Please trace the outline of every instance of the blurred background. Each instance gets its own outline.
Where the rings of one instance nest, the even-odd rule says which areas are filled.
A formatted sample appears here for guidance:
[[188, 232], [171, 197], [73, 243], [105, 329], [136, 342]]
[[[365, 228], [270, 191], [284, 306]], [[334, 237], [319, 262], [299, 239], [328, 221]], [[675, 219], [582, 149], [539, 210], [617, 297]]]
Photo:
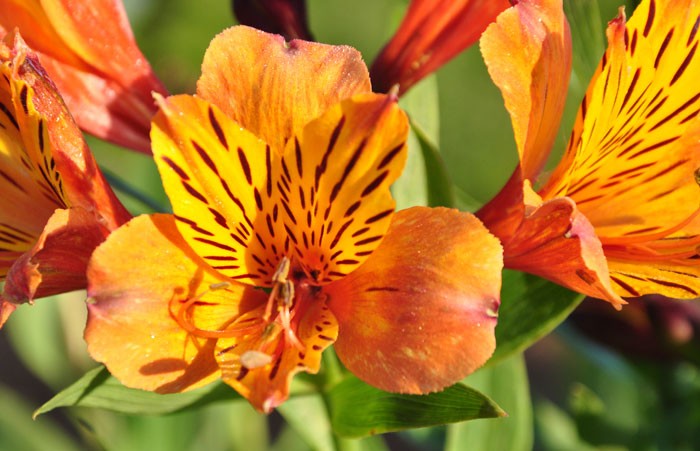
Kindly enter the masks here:
[[[519, 377], [506, 366], [500, 370], [499, 389], [484, 383], [479, 373], [467, 379], [511, 413], [509, 419], [479, 420], [471, 424], [404, 432], [358, 442], [347, 441], [334, 444], [341, 449], [390, 449], [413, 450], [450, 449], [633, 450], [700, 449], [699, 310], [692, 304], [650, 298], [628, 307], [619, 314], [602, 301], [585, 300], [569, 320], [526, 352], [527, 373]], [[276, 412], [268, 417], [259, 415], [243, 401], [225, 401], [190, 411], [163, 416], [131, 416], [87, 408], [60, 409], [32, 420], [32, 412], [95, 365], [87, 356], [81, 334], [85, 323], [84, 293], [73, 293], [19, 308], [0, 334], [0, 450], [247, 450], [299, 450], [319, 448]], [[429, 125], [462, 208], [473, 209], [490, 199], [506, 181], [516, 164], [516, 153], [509, 120], [499, 93], [489, 79], [477, 46], [472, 47], [412, 90], [402, 101], [409, 112]], [[193, 93], [203, 54], [213, 36], [235, 23], [228, 0], [125, 0], [139, 46], [171, 93]], [[351, 45], [361, 51], [368, 65], [397, 27], [407, 5], [407, 0], [308, 0], [310, 28], [318, 42]], [[564, 149], [576, 110], [605, 45], [605, 25], [623, 4], [630, 15], [635, 2], [619, 0], [566, 0], [566, 7], [572, 30], [575, 57], [569, 96], [557, 148]], [[148, 197], [147, 203], [121, 190], [121, 197], [134, 214], [169, 208], [154, 165], [149, 158], [90, 138], [89, 142], [101, 166], [116, 180]], [[395, 193], [401, 207], [424, 202], [407, 188], [421, 175], [419, 166], [407, 171]], [[526, 388], [516, 393], [516, 383]]]

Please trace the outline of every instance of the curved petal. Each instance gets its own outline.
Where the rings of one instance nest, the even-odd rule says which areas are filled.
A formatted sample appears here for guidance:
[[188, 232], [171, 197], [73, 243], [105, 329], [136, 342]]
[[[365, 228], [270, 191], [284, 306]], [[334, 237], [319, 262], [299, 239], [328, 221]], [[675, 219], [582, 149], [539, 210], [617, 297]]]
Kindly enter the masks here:
[[[222, 379], [239, 392], [258, 410], [268, 413], [288, 398], [291, 381], [296, 373], [303, 371], [315, 374], [319, 370], [322, 352], [336, 340], [338, 332], [338, 325], [333, 315], [328, 309], [325, 300], [313, 298], [295, 301], [306, 305], [301, 311], [296, 311], [296, 317], [291, 320], [296, 329], [297, 338], [302, 344], [302, 350], [287, 342], [281, 329], [277, 328], [268, 333], [251, 335], [240, 338], [221, 339], [217, 344], [216, 357], [222, 372]], [[267, 355], [275, 356], [265, 361], [259, 366], [250, 363], [250, 368], [244, 367], [242, 363], [246, 355], [250, 356], [263, 351]]]
[[[151, 92], [166, 94], [166, 89], [154, 74], [149, 64], [136, 45], [121, 0], [96, 0], [88, 2], [61, 0], [32, 0], [23, 2], [7, 1], [0, 2], [0, 26], [11, 33], [19, 31], [35, 51], [64, 96], [80, 127], [101, 138], [145, 152], [150, 152], [148, 133], [150, 120], [157, 110], [152, 98]], [[126, 125], [126, 137], [122, 134]]]
[[644, 0], [639, 6], [627, 25], [623, 14], [611, 22], [607, 31], [609, 46], [582, 103], [566, 155], [540, 193], [546, 199], [562, 196], [571, 197], [594, 226], [603, 244], [619, 244], [621, 240], [629, 242], [646, 240], [686, 222], [698, 211], [700, 195], [694, 172], [700, 165], [700, 121], [697, 117], [700, 107], [700, 58], [696, 54], [699, 44], [700, 3], [696, 1]]
[[559, 198], [542, 203], [538, 201], [537, 196], [526, 184], [525, 188], [527, 211], [525, 218], [509, 241], [504, 243], [504, 263], [506, 267], [532, 273], [584, 294], [609, 301], [618, 309], [624, 302], [613, 290], [603, 249], [589, 221], [577, 210], [574, 202], [567, 198]]
[[165, 89], [153, 87], [139, 92], [133, 89], [126, 89], [115, 81], [90, 71], [83, 70], [61, 62], [41, 53], [40, 58], [42, 64], [55, 82], [75, 120], [85, 132], [119, 145], [145, 153], [152, 152], [149, 137], [151, 119], [155, 115], [157, 108], [150, 92], [165, 93]]
[[202, 67], [202, 75], [197, 84], [197, 94], [220, 108], [227, 115], [242, 126], [269, 144], [274, 151], [282, 152], [288, 139], [298, 134], [307, 123], [319, 116], [331, 106], [356, 94], [370, 91], [368, 73], [359, 53], [354, 49], [344, 46], [333, 46], [296, 40], [286, 43], [281, 36], [268, 34], [245, 26], [237, 26], [220, 33], [211, 43], [205, 55]]
[[[0, 69], [3, 75], [0, 79], [0, 163], [0, 188], [3, 194], [0, 198], [0, 236], [2, 240], [0, 247], [0, 274], [4, 276], [12, 263], [31, 247], [41, 233], [48, 219], [56, 208], [66, 208], [67, 202], [66, 197], [57, 181], [58, 173], [50, 167], [56, 164], [49, 147], [45, 144], [48, 140], [44, 119], [37, 114], [29, 115], [29, 102], [25, 113], [22, 101], [23, 94], [29, 97], [29, 89], [27, 84], [13, 79], [14, 66], [12, 62], [5, 59], [11, 57], [3, 54], [3, 63]], [[0, 50], [9, 50], [1, 46]]]
[[[152, 88], [159, 90], [161, 84], [155, 79], [149, 64], [136, 45], [123, 4], [120, 0], [92, 0], [88, 2], [79, 2], [67, 0], [34, 0], [26, 3], [30, 14], [36, 17], [45, 16], [55, 32], [61, 37], [61, 41], [42, 41], [33, 38], [34, 28], [21, 27], [20, 32], [27, 35], [31, 46], [41, 52], [51, 56], [54, 49], [64, 46], [86, 64], [114, 80], [127, 87], [144, 80], [154, 80]], [[6, 26], [8, 30], [15, 26]], [[148, 90], [142, 94], [150, 94]]]
[[27, 1], [0, 1], [0, 26], [8, 32], [18, 28], [36, 51], [49, 52], [56, 58], [67, 64], [78, 66], [84, 66], [84, 62], [65, 44], [43, 9], [39, 0], [31, 0]]
[[328, 294], [331, 311], [336, 315], [340, 329], [335, 347], [342, 362], [360, 378], [377, 387], [389, 391], [420, 394], [439, 390], [461, 379], [481, 366], [491, 355], [495, 347], [495, 330], [501, 282], [502, 250], [498, 242], [473, 215], [444, 208], [415, 207], [396, 213], [389, 230], [381, 244], [364, 264], [348, 276], [324, 287], [324, 292]]
[[17, 259], [8, 272], [2, 295], [4, 299], [16, 303], [20, 303], [55, 294], [85, 288], [87, 263], [93, 251], [109, 235], [109, 230], [91, 213], [79, 207], [74, 207], [69, 209], [58, 209], [49, 219], [42, 234], [32, 248]]
[[266, 303], [266, 294], [242, 285], [230, 283], [206, 266], [202, 260], [191, 251], [178, 232], [171, 215], [139, 216], [111, 234], [107, 240], [96, 249], [88, 268], [89, 315], [85, 336], [91, 356], [106, 365], [110, 372], [127, 386], [164, 393], [178, 392], [199, 387], [221, 376], [214, 356], [216, 339], [195, 335], [195, 328], [210, 330], [223, 330], [230, 322], [252, 306]]
[[270, 286], [272, 277], [282, 256], [298, 259], [308, 277], [320, 283], [326, 283], [347, 273], [362, 262], [378, 244], [387, 228], [394, 205], [388, 187], [398, 177], [406, 158], [407, 120], [391, 96], [365, 94], [341, 102], [307, 125], [301, 134], [289, 142], [282, 156], [225, 115], [214, 105], [192, 96], [176, 96], [161, 101], [162, 110], [155, 119], [152, 134], [156, 161], [178, 222], [178, 228], [196, 252], [215, 269], [230, 277], [249, 283]]
[[99, 214], [110, 228], [115, 228], [128, 220], [131, 216], [119, 201], [100, 171], [82, 136], [56, 89], [33, 54], [20, 38], [16, 37], [14, 47], [11, 51], [12, 61], [6, 61], [6, 69], [13, 96], [15, 122], [22, 135], [24, 148], [36, 170], [35, 178], [39, 184], [49, 185], [45, 190], [54, 198], [62, 198], [62, 203], [68, 202]]
[[567, 93], [571, 64], [571, 42], [568, 24], [563, 12], [561, 0], [521, 0], [513, 7], [499, 15], [497, 21], [486, 29], [480, 42], [480, 47], [490, 75], [494, 82], [502, 92], [507, 110], [510, 114], [524, 179], [535, 179], [546, 161], [558, 131]]
[[371, 76], [373, 87], [376, 92], [388, 92], [397, 83], [402, 94], [409, 90], [411, 86], [439, 68], [476, 41], [484, 30], [510, 3], [506, 0], [412, 0], [404, 18], [397, 31], [377, 57], [372, 65]]
[[0, 329], [3, 327], [12, 312], [16, 309], [16, 305], [7, 301], [0, 299]]

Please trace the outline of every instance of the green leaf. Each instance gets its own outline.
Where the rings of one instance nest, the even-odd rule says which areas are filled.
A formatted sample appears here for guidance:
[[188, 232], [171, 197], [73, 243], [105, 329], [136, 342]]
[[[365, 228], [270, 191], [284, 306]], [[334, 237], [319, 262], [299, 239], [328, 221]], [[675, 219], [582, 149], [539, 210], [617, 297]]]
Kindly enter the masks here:
[[0, 398], [2, 402], [2, 409], [0, 409], [0, 449], [9, 450], [39, 451], [49, 449], [53, 451], [76, 451], [84, 448], [80, 444], [73, 442], [69, 436], [56, 424], [48, 417], [35, 421], [31, 421], [31, 409], [14, 391], [0, 384]]
[[516, 355], [498, 365], [481, 369], [463, 381], [491, 396], [508, 412], [508, 418], [490, 419], [451, 425], [447, 427], [446, 451], [477, 450], [493, 450], [528, 451], [532, 449], [533, 442], [532, 423], [532, 408], [530, 400], [528, 380], [523, 355]]
[[451, 180], [444, 162], [435, 143], [422, 131], [419, 125], [412, 123], [412, 129], [420, 146], [425, 167], [425, 173], [427, 188], [427, 200], [428, 206], [434, 207], [439, 206], [454, 207], [456, 202], [454, 186]]
[[56, 395], [34, 412], [34, 419], [40, 415], [60, 407], [76, 406], [101, 408], [123, 413], [136, 414], [162, 414], [174, 412], [190, 406], [197, 406], [209, 403], [214, 400], [236, 399], [240, 396], [231, 388], [220, 383], [212, 384], [199, 389], [184, 393], [163, 395], [142, 390], [127, 388], [109, 374], [105, 367], [98, 367], [86, 373], [77, 381]]
[[359, 437], [393, 431], [451, 423], [480, 418], [492, 418], [505, 415], [502, 409], [487, 397], [475, 390], [459, 383], [448, 388], [441, 392], [424, 395], [405, 395], [386, 392], [368, 385], [354, 377], [349, 377], [329, 390], [328, 399], [331, 412], [331, 420], [335, 433], [344, 437]]
[[301, 438], [313, 449], [317, 451], [335, 451], [334, 439], [326, 406], [322, 397], [320, 394], [309, 394], [288, 399], [285, 403], [278, 407], [277, 410]]
[[425, 79], [408, 92], [400, 101], [402, 107], [408, 114], [411, 120], [411, 127], [408, 143], [409, 150], [407, 163], [401, 176], [393, 186], [392, 191], [397, 204], [397, 210], [417, 205], [438, 206], [451, 207], [455, 205], [455, 197], [453, 184], [439, 150], [439, 114], [437, 82], [433, 75]]
[[539, 277], [515, 271], [505, 270], [503, 276], [503, 285], [498, 324], [496, 328], [496, 335], [497, 347], [487, 365], [493, 365], [514, 354], [520, 352], [550, 332], [565, 319], [579, 304], [582, 300], [583, 296]]
[[4, 329], [14, 349], [25, 365], [44, 382], [55, 390], [75, 380], [83, 372], [73, 367], [76, 362], [83, 363], [86, 359], [82, 351], [84, 344], [82, 337], [82, 328], [85, 323], [86, 311], [84, 301], [85, 297], [84, 292], [72, 292], [39, 300], [33, 304], [22, 304], [14, 313]]

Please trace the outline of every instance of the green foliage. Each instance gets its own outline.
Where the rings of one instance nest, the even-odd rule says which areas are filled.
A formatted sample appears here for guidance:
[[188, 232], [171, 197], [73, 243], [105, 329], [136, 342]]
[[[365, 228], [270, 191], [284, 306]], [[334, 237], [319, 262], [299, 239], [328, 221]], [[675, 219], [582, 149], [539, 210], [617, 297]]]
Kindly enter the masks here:
[[503, 416], [504, 412], [490, 399], [477, 391], [461, 383], [452, 386], [440, 392], [420, 396], [389, 393], [370, 386], [352, 376], [332, 388], [329, 394], [329, 403], [334, 431], [341, 436], [356, 437], [405, 429], [430, 426], [481, 418], [491, 418]]
[[488, 364], [494, 364], [511, 355], [522, 351], [550, 332], [566, 318], [582, 300], [583, 296], [535, 276], [508, 270], [504, 270], [501, 304], [499, 311], [499, 320], [496, 330], [497, 349]]
[[465, 379], [464, 382], [491, 395], [508, 413], [508, 417], [495, 419], [470, 422], [448, 426], [446, 451], [456, 451], [468, 449], [481, 450], [488, 450], [507, 449], [511, 451], [529, 451], [532, 447], [533, 440], [532, 427], [532, 415], [528, 382], [523, 355], [515, 355], [510, 358], [496, 365], [484, 368]]
[[34, 418], [59, 407], [71, 406], [86, 407], [94, 407], [111, 410], [117, 412], [135, 414], [164, 414], [174, 412], [197, 403], [202, 404], [208, 402], [240, 398], [233, 390], [226, 386], [219, 384], [211, 384], [206, 387], [186, 393], [163, 395], [136, 389], [127, 388], [110, 375], [106, 368], [98, 367], [87, 372], [77, 381], [62, 391], [34, 412]]

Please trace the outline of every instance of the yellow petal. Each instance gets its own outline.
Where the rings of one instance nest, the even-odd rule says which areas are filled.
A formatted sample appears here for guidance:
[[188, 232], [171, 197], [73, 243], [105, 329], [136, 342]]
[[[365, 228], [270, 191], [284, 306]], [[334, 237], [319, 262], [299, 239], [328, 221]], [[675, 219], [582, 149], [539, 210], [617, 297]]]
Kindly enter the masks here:
[[646, 0], [640, 4], [627, 24], [622, 14], [610, 24], [607, 31], [609, 46], [582, 103], [566, 155], [541, 193], [545, 199], [561, 196], [571, 197], [594, 226], [603, 244], [639, 240], [667, 231], [687, 221], [698, 209], [700, 192], [693, 173], [700, 165], [700, 122], [696, 118], [700, 105], [700, 58], [697, 54], [700, 3], [692, 1]]
[[286, 43], [281, 36], [269, 34], [244, 26], [237, 26], [224, 31], [213, 40], [207, 50], [202, 67], [202, 75], [197, 84], [197, 94], [222, 109], [224, 113], [270, 145], [274, 151], [282, 152], [287, 141], [313, 119], [319, 116], [331, 106], [356, 94], [370, 91], [368, 71], [358, 51], [346, 46], [333, 46], [296, 40]]
[[221, 330], [252, 306], [265, 305], [266, 293], [228, 282], [209, 268], [191, 251], [178, 232], [171, 215], [138, 216], [116, 231], [95, 251], [88, 270], [89, 316], [85, 336], [91, 356], [96, 360], [104, 363], [113, 375], [127, 386], [164, 393], [178, 392], [199, 387], [221, 376], [214, 356], [216, 339], [198, 336], [193, 329]]
[[394, 205], [387, 187], [398, 177], [406, 158], [407, 120], [392, 97], [368, 94], [341, 102], [304, 128], [303, 133], [289, 142], [283, 155], [278, 153], [227, 117], [214, 105], [195, 97], [177, 96], [162, 101], [162, 110], [155, 119], [152, 133], [154, 154], [182, 234], [195, 251], [215, 269], [228, 276], [249, 283], [268, 286], [282, 256], [297, 259], [311, 279], [324, 283], [341, 276], [360, 264], [378, 244], [387, 228]]
[[363, 265], [346, 277], [335, 281], [322, 289], [329, 295], [329, 304], [339, 323], [340, 333], [335, 347], [342, 362], [360, 378], [381, 389], [396, 392], [420, 394], [439, 390], [458, 381], [481, 366], [491, 355], [495, 347], [494, 331], [499, 304], [502, 264], [502, 250], [499, 243], [474, 216], [454, 210], [415, 207], [396, 212], [390, 228], [381, 244]]
[[480, 42], [480, 47], [491, 77], [501, 91], [512, 122], [524, 179], [534, 179], [542, 168], [548, 156], [557, 133], [565, 102], [571, 65], [571, 46], [569, 28], [563, 12], [561, 0], [524, 0], [499, 15], [497, 21], [486, 29]]

